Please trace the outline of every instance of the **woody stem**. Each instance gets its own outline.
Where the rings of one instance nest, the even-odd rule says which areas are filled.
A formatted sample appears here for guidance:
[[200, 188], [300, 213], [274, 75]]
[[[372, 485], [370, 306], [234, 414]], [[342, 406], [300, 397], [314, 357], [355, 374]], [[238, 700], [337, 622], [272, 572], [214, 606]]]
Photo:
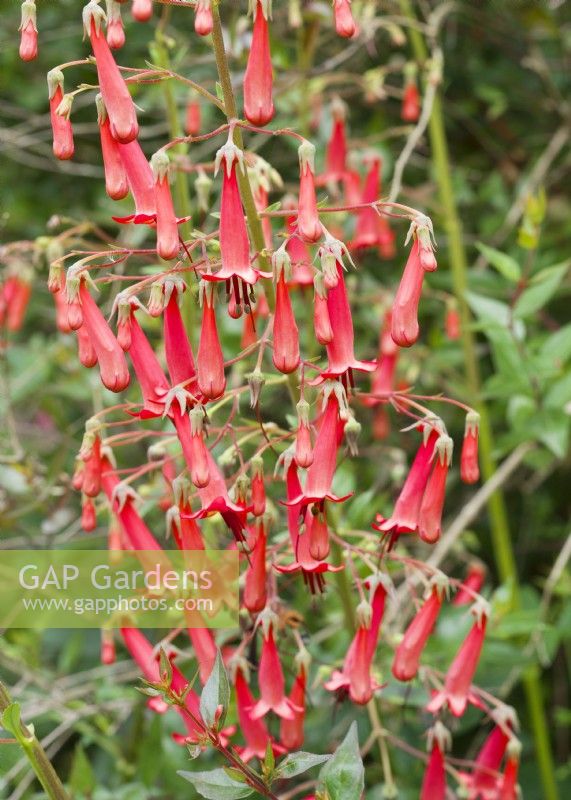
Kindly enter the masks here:
[[[15, 731], [16, 738], [43, 788], [50, 800], [71, 800], [59, 778], [41, 744], [29, 728], [20, 721], [20, 731]], [[14, 705], [6, 686], [0, 681], [0, 717], [10, 707]]]
[[[452, 183], [441, 95], [439, 90], [435, 96], [429, 124], [429, 131], [435, 175], [437, 180], [448, 240], [452, 281], [461, 319], [461, 335], [467, 384], [471, 395], [478, 399], [477, 409], [480, 414], [480, 451], [483, 478], [487, 481], [492, 478], [497, 468], [493, 454], [493, 437], [488, 411], [481, 397], [481, 382], [474, 337], [471, 326], [471, 317], [466, 298], [468, 283], [467, 258], [462, 236], [462, 229]], [[543, 702], [539, 671], [534, 665], [523, 673], [523, 681], [544, 793], [546, 800], [558, 800], [559, 794], [555, 778], [555, 769], [549, 741], [549, 732]], [[519, 584], [514, 553], [511, 540], [505, 501], [502, 492], [498, 490], [489, 497], [488, 505], [495, 562], [500, 579], [511, 589], [513, 606], [517, 609], [520, 605]], [[418, 29], [412, 26], [408, 32], [416, 59], [423, 64], [427, 57], [426, 43]], [[416, 19], [410, 0], [399, 0], [402, 12], [410, 20]]]

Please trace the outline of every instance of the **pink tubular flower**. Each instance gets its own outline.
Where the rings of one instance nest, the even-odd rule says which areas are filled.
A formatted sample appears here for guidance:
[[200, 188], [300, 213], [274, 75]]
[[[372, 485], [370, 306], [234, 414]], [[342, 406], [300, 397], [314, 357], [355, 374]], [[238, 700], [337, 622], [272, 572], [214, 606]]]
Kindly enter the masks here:
[[130, 330], [130, 340], [129, 354], [143, 397], [143, 408], [139, 414], [143, 418], [162, 416], [165, 411], [165, 399], [170, 387], [162, 369], [150, 344], [135, 315], [133, 306], [131, 307]]
[[250, 564], [246, 572], [243, 599], [244, 606], [253, 614], [262, 611], [266, 604], [267, 594], [266, 542], [267, 542], [266, 526], [263, 519], [258, 521], [255, 530], [255, 536], [250, 545], [251, 554], [249, 558]]
[[376, 368], [372, 375], [371, 388], [371, 395], [363, 400], [364, 404], [371, 407], [387, 404], [394, 389], [395, 374], [399, 356], [399, 348], [394, 342], [390, 333], [392, 316], [390, 309], [385, 313], [379, 341], [379, 354]]
[[30, 275], [18, 265], [18, 274], [9, 274], [0, 288], [0, 325], [4, 325], [8, 331], [18, 331], [22, 326], [26, 309], [28, 305], [31, 294], [31, 286]]
[[81, 364], [87, 368], [93, 368], [98, 363], [97, 354], [94, 348], [86, 326], [82, 324], [77, 330], [78, 352], [78, 356]]
[[370, 590], [371, 598], [370, 602], [364, 601], [360, 604], [357, 610], [359, 621], [359, 627], [347, 652], [342, 671], [335, 670], [329, 681], [325, 685], [326, 689], [342, 694], [348, 693], [352, 702], [362, 705], [368, 703], [379, 686], [373, 679], [371, 675], [371, 667], [376, 649], [385, 606], [385, 602], [389, 584], [387, 577], [378, 573], [367, 580], [366, 584]]
[[418, 450], [402, 489], [394, 507], [391, 517], [387, 518], [378, 513], [373, 527], [378, 530], [391, 535], [391, 546], [402, 533], [414, 533], [418, 527], [418, 519], [422, 499], [429, 476], [435, 444], [440, 435], [438, 424], [432, 420], [428, 420], [419, 426], [423, 436], [423, 441]]
[[428, 736], [428, 742], [430, 751], [430, 755], [424, 776], [421, 791], [420, 800], [445, 800], [446, 796], [446, 778], [444, 754], [451, 744], [451, 739], [450, 734], [440, 721], [436, 721], [435, 725], [430, 730]]
[[187, 391], [194, 395], [198, 393], [196, 367], [192, 350], [179, 307], [179, 301], [184, 290], [184, 282], [166, 281], [165, 286], [165, 295], [166, 303], [163, 316], [163, 328], [165, 347], [165, 357], [171, 380], [173, 384], [184, 384]]
[[290, 277], [291, 267], [291, 260], [283, 245], [273, 254], [272, 262], [276, 284], [276, 299], [273, 328], [273, 363], [280, 372], [287, 374], [295, 371], [300, 364], [299, 334], [289, 294], [287, 283]]
[[268, 744], [271, 740], [263, 719], [254, 719], [250, 713], [255, 702], [247, 682], [248, 667], [244, 659], [234, 659], [230, 666], [234, 676], [234, 683], [236, 694], [239, 727], [245, 739], [246, 745], [241, 750], [241, 757], [246, 763], [255, 757], [263, 761], [265, 756]]
[[498, 800], [518, 800], [520, 793], [518, 787], [518, 776], [521, 752], [521, 744], [514, 736], [510, 741], [507, 747], [506, 762], [503, 775], [501, 780]]
[[447, 673], [443, 690], [435, 693], [427, 708], [428, 712], [435, 713], [443, 706], [447, 704], [452, 714], [458, 717], [463, 715], [469, 701], [473, 703], [473, 695], [471, 691], [471, 685], [478, 663], [484, 640], [487, 622], [489, 615], [489, 606], [483, 601], [479, 601], [471, 608], [471, 613], [475, 616], [476, 620], [453, 661]]
[[97, 430], [94, 432], [88, 431], [84, 437], [80, 455], [85, 464], [83, 472], [82, 486], [82, 490], [88, 497], [95, 497], [99, 494], [101, 487], [101, 473], [102, 469], [101, 446], [101, 442], [99, 434]]
[[115, 0], [106, 0], [107, 14], [107, 32], [106, 36], [110, 49], [120, 49], [125, 43], [125, 35], [121, 13], [121, 8], [120, 3]]
[[201, 510], [189, 515], [192, 519], [202, 519], [217, 513], [221, 515], [237, 542], [245, 542], [243, 532], [247, 514], [250, 509], [239, 505], [230, 500], [225, 481], [216, 462], [207, 448], [207, 455], [210, 479], [206, 487], [199, 488], [198, 492], [201, 503]]
[[131, 12], [134, 19], [140, 22], [146, 22], [152, 17], [152, 0], [132, 0], [132, 7]]
[[214, 288], [206, 283], [201, 283], [201, 295], [203, 310], [201, 332], [197, 357], [198, 369], [198, 386], [204, 397], [211, 400], [221, 396], [224, 392], [226, 383], [224, 372], [224, 359], [218, 335], [214, 305]]
[[112, 331], [86, 286], [84, 276], [80, 275], [79, 279], [68, 279], [66, 287], [68, 299], [72, 297], [72, 293], [76, 294], [81, 304], [83, 323], [97, 357], [102, 382], [105, 387], [114, 392], [119, 392], [126, 388], [130, 379], [129, 372], [124, 354]]
[[[314, 270], [311, 263], [311, 255], [307, 245], [296, 233], [297, 212], [286, 218], [286, 226], [289, 237], [286, 241], [285, 247], [291, 260], [293, 269], [290, 284], [293, 286], [307, 286], [312, 285], [314, 277]], [[297, 205], [295, 198], [291, 195], [286, 195], [282, 202], [282, 209], [296, 211]]]
[[404, 681], [412, 680], [417, 675], [421, 654], [434, 627], [442, 605], [443, 599], [448, 587], [448, 582], [443, 575], [435, 577], [432, 581], [427, 598], [405, 631], [403, 638], [396, 651], [392, 667], [393, 674], [397, 680]]
[[130, 95], [126, 84], [112, 55], [102, 29], [105, 14], [95, 0], [91, 0], [83, 9], [83, 21], [85, 33], [89, 36], [95, 58], [100, 89], [110, 122], [111, 133], [116, 140], [124, 144], [133, 141], [138, 135], [138, 125], [135, 107]]
[[154, 187], [154, 180], [152, 170], [137, 140], [126, 144], [118, 144], [119, 153], [127, 178], [129, 188], [135, 203], [135, 213], [124, 217], [113, 217], [114, 220], [121, 223], [132, 222], [136, 224], [147, 224], [156, 220], [156, 205]]
[[319, 219], [315, 189], [315, 167], [314, 163], [315, 155], [315, 148], [309, 141], [303, 141], [298, 150], [300, 166], [300, 182], [298, 207], [297, 230], [302, 240], [311, 243], [318, 241], [322, 234], [322, 226]]
[[[373, 206], [369, 205], [358, 211], [355, 237], [351, 245], [353, 249], [367, 248], [379, 246], [381, 253], [384, 257], [392, 257], [391, 251], [394, 237], [386, 219], [378, 214]], [[362, 195], [356, 202], [366, 204], [372, 204], [380, 198], [381, 192], [381, 168], [382, 162], [380, 156], [374, 155], [370, 160], [370, 166], [366, 176]]]
[[169, 158], [165, 151], [159, 151], [151, 157], [151, 166], [154, 176], [154, 189], [156, 212], [157, 242], [157, 251], [159, 256], [165, 260], [173, 259], [177, 254], [180, 248], [177, 221], [174, 211], [168, 176]]
[[439, 539], [441, 531], [441, 521], [444, 502], [447, 476], [452, 457], [453, 441], [447, 434], [441, 434], [436, 443], [433, 455], [434, 465], [426, 486], [419, 511], [418, 524], [419, 535], [422, 540], [428, 543], [434, 543]]
[[269, 37], [268, 21], [271, 16], [271, 0], [252, 0], [251, 5], [254, 15], [254, 21], [253, 36], [243, 83], [244, 97], [244, 112], [246, 117], [253, 125], [264, 126], [274, 117], [274, 107], [272, 96], [273, 79]]
[[185, 119], [185, 133], [190, 136], [195, 136], [199, 134], [201, 129], [201, 109], [200, 102], [193, 96], [188, 102], [186, 106]]
[[216, 154], [215, 167], [216, 173], [224, 163], [221, 199], [220, 226], [220, 244], [222, 267], [216, 275], [203, 275], [206, 280], [227, 281], [227, 294], [232, 297], [236, 308], [235, 315], [240, 316], [243, 309], [249, 314], [251, 299], [251, 286], [256, 283], [260, 273], [250, 265], [250, 247], [237, 176], [237, 168], [244, 170], [243, 153], [233, 144], [230, 133], [228, 141]]
[[315, 276], [314, 281], [313, 322], [315, 335], [318, 342], [323, 345], [329, 345], [333, 340], [334, 336], [328, 309], [327, 294], [322, 273], [318, 272]]
[[311, 433], [309, 419], [309, 404], [302, 398], [298, 403], [296, 407], [298, 416], [298, 425], [296, 434], [295, 449], [295, 458], [298, 465], [303, 468], [308, 468], [313, 461], [313, 449], [311, 439]]
[[294, 705], [285, 694], [285, 684], [282, 667], [274, 637], [274, 631], [277, 621], [277, 616], [267, 608], [258, 618], [263, 630], [263, 641], [259, 667], [258, 681], [261, 697], [255, 704], [251, 712], [251, 718], [259, 719], [267, 714], [271, 710], [283, 719], [291, 720], [295, 719], [295, 712], [300, 712], [302, 709]]
[[91, 532], [96, 529], [97, 523], [95, 507], [91, 498], [84, 496], [82, 499], [82, 504], [81, 525], [83, 530], [87, 533]]
[[304, 739], [305, 699], [307, 673], [309, 668], [310, 658], [308, 651], [304, 648], [297, 653], [296, 660], [297, 672], [289, 697], [291, 703], [302, 710], [294, 712], [294, 720], [281, 719], [280, 724], [280, 741], [286, 750], [298, 750], [302, 747]]
[[471, 604], [475, 599], [474, 594], [479, 592], [484, 582], [486, 574], [486, 568], [481, 562], [474, 562], [469, 565], [466, 577], [456, 594], [452, 603], [454, 605], [460, 605]]
[[338, 35], [346, 38], [350, 38], [355, 34], [357, 27], [351, 11], [351, 0], [333, 0], [334, 8], [335, 27]]
[[20, 39], [19, 56], [24, 61], [32, 61], [37, 57], [38, 49], [38, 41], [36, 21], [36, 11], [35, 0], [23, 0], [21, 8], [21, 23], [19, 29], [21, 35]]
[[198, 1], [195, 7], [195, 31], [198, 35], [205, 36], [211, 34], [213, 27], [213, 18], [211, 6], [211, 0], [198, 0]]
[[517, 722], [514, 710], [509, 707], [505, 706], [492, 713], [492, 717], [496, 724], [484, 742], [476, 757], [473, 769], [469, 774], [464, 773], [463, 777], [468, 789], [469, 800], [499, 800], [499, 794], [501, 779], [499, 772], [501, 764], [507, 749], [511, 741], [518, 742], [513, 735], [513, 729]]
[[461, 466], [460, 471], [462, 481], [468, 484], [476, 483], [479, 479], [478, 450], [478, 443], [480, 415], [476, 412], [470, 411], [466, 416], [464, 437], [461, 454]]
[[[190, 424], [186, 423], [187, 418], [182, 415], [183, 427], [177, 421], [175, 413], [175, 422], [185, 457], [189, 470], [192, 483], [198, 488], [204, 488], [210, 481], [210, 472], [206, 446], [204, 440], [203, 424], [205, 413], [202, 406], [196, 406], [189, 412]], [[186, 435], [182, 436], [183, 430]]]
[[112, 630], [102, 629], [101, 632], [101, 648], [100, 655], [102, 665], [109, 665], [115, 663], [116, 659], [116, 650]]
[[347, 169], [346, 109], [345, 104], [338, 98], [334, 98], [331, 104], [331, 109], [333, 120], [331, 135], [327, 146], [326, 157], [326, 171], [323, 178], [326, 182], [333, 181], [341, 181], [345, 176]]
[[461, 334], [461, 320], [456, 303], [454, 301], [447, 303], [445, 321], [445, 327], [446, 335], [451, 341], [458, 340]]
[[266, 496], [264, 480], [263, 460], [261, 456], [256, 456], [251, 459], [252, 477], [251, 487], [252, 493], [252, 513], [257, 517], [263, 516], [266, 510]]
[[322, 561], [328, 556], [330, 548], [329, 533], [326, 517], [323, 511], [315, 509], [309, 510], [306, 511], [306, 532], [304, 535], [308, 537], [309, 543], [309, 550], [311, 557], [318, 561]]
[[111, 133], [109, 119], [103, 101], [102, 94], [97, 94], [96, 100], [101, 147], [105, 176], [105, 184], [107, 195], [114, 200], [119, 200], [125, 197], [129, 191], [129, 185], [126, 172], [119, 151], [120, 146], [113, 137]]
[[417, 68], [415, 63], [408, 63], [405, 68], [405, 83], [401, 111], [401, 117], [404, 121], [411, 122], [415, 122], [419, 119], [420, 113], [420, 96], [416, 81]]
[[58, 69], [52, 69], [47, 76], [51, 122], [53, 137], [53, 152], [57, 159], [64, 160], [71, 159], [74, 153], [74, 145], [72, 128], [69, 114], [63, 114], [57, 113], [64, 97], [63, 92], [64, 77], [62, 71]]

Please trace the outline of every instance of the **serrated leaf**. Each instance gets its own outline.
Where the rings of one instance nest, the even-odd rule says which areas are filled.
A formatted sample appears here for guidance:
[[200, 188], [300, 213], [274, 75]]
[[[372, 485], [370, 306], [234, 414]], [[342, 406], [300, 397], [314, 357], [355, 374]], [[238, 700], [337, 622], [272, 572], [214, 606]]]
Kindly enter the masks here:
[[322, 769], [319, 777], [320, 783], [325, 789], [331, 800], [359, 800], [364, 790], [364, 769], [359, 748], [357, 724], [353, 722], [345, 738], [336, 750], [331, 758]]
[[253, 793], [253, 789], [248, 786], [234, 780], [221, 768], [210, 771], [199, 772], [179, 771], [178, 774], [193, 785], [195, 789], [200, 795], [208, 800], [240, 800], [249, 796]]
[[521, 269], [517, 261], [510, 256], [480, 242], [475, 245], [480, 252], [494, 268], [508, 280], [517, 284], [521, 277]]
[[[222, 727], [227, 712], [230, 699], [230, 688], [227, 674], [219, 650], [217, 650], [216, 658], [210, 675], [202, 691], [200, 702], [200, 709], [201, 715], [207, 725], [211, 726], [216, 724], [218, 729]], [[222, 707], [222, 714], [218, 711]]]
[[299, 751], [287, 755], [278, 766], [275, 773], [276, 778], [290, 778], [303, 773], [315, 766], [322, 764], [328, 761], [333, 757], [329, 754], [322, 755]]

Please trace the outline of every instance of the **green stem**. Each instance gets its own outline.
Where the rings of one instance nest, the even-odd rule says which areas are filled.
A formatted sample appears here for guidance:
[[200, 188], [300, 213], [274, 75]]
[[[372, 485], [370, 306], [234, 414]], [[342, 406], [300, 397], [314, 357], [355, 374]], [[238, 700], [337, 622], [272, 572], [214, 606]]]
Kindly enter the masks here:
[[[39, 781], [44, 789], [48, 798], [52, 800], [71, 800], [47, 756], [41, 744], [28, 727], [21, 722], [21, 739], [26, 742], [25, 745], [20, 742], [21, 747]], [[7, 689], [4, 684], [0, 681], [0, 715], [13, 703]]]
[[[471, 317], [466, 298], [468, 283], [468, 264], [462, 236], [462, 229], [453, 190], [441, 95], [437, 92], [429, 125], [429, 131], [433, 162], [444, 218], [444, 226], [447, 232], [453, 288], [458, 304], [461, 321], [461, 335], [468, 390], [478, 400], [477, 409], [480, 414], [480, 454], [483, 479], [488, 481], [497, 469], [493, 453], [493, 436], [488, 410], [481, 397], [481, 382], [474, 337], [471, 327]], [[522, 676], [544, 792], [545, 800], [558, 800], [559, 795], [554, 776], [555, 769], [549, 742], [549, 735], [538, 672], [536, 666], [524, 672]], [[499, 578], [510, 587], [513, 607], [520, 608], [520, 589], [504, 497], [498, 489], [489, 499], [488, 505], [495, 562]], [[421, 63], [426, 61], [428, 54], [423, 37], [416, 28], [411, 27], [409, 34], [415, 57]], [[410, 19], [416, 18], [410, 0], [399, 0], [403, 14]]]

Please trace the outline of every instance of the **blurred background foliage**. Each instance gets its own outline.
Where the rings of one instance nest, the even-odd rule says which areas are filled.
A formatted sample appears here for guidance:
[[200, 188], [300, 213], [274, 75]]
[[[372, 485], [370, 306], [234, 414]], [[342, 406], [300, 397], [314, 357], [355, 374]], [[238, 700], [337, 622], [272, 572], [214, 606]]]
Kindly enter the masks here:
[[[474, 555], [488, 567], [487, 591], [496, 611], [477, 681], [515, 706], [521, 719], [524, 750], [521, 778], [525, 798], [543, 798], [528, 710], [518, 677], [527, 666], [539, 669], [560, 798], [571, 793], [570, 673], [571, 669], [571, 578], [558, 557], [570, 532], [569, 433], [571, 406], [570, 238], [571, 2], [434, 2], [430, 0], [411, 4], [419, 18], [442, 12], [439, 43], [444, 55], [443, 104], [452, 180], [469, 260], [468, 302], [493, 432], [494, 456], [501, 462], [523, 445], [520, 464], [503, 486], [521, 596], [521, 608], [510, 607], [509, 588], [501, 582], [485, 510], [473, 520], [446, 560], [445, 568], [459, 578]], [[100, 667], [98, 632], [10, 631], [0, 640], [0, 673], [24, 698], [24, 718], [33, 719], [60, 773], [70, 781], [74, 797], [122, 800], [188, 797], [189, 788], [175, 773], [187, 764], [186, 752], [170, 739], [177, 718], [150, 714], [134, 688], [138, 670], [126, 659], [109, 668]], [[80, 537], [79, 501], [69, 484], [86, 417], [112, 401], [95, 376], [79, 366], [73, 338], [56, 333], [52, 299], [46, 288], [47, 267], [40, 258], [21, 267], [33, 270], [33, 292], [23, 328], [17, 334], [2, 333], [2, 460], [0, 464], [0, 530], [4, 547], [62, 546]], [[56, 162], [52, 157], [45, 74], [60, 61], [85, 57], [78, 2], [38, 0], [40, 57], [29, 65], [18, 59], [19, 3], [0, 0], [0, 236], [2, 243], [47, 236], [85, 218], [117, 236], [110, 215], [118, 211], [104, 193], [93, 95], [80, 95], [72, 110], [77, 154], [72, 162]], [[352, 156], [357, 164], [369, 148], [382, 153], [386, 186], [408, 130], [399, 117], [403, 64], [412, 57], [408, 42], [380, 27], [353, 43], [335, 37], [328, 2], [305, 2], [305, 26], [294, 33], [287, 28], [287, 2], [275, 0], [273, 32], [278, 124], [297, 126], [316, 143], [321, 165], [331, 122], [328, 102], [335, 93], [347, 103]], [[421, 341], [401, 358], [399, 377], [425, 395], [440, 392], [470, 402], [462, 345], [445, 334], [446, 308], [453, 302], [447, 222], [442, 213], [429, 140], [425, 135], [406, 168], [402, 200], [434, 218], [440, 270], [429, 277], [421, 305]], [[395, 418], [389, 440], [372, 439], [370, 411], [362, 409], [359, 417], [364, 427], [360, 457], [342, 462], [337, 489], [357, 493], [344, 509], [343, 527], [368, 529], [374, 512], [388, 506], [416, 443]], [[213, 57], [207, 45], [194, 35], [190, 11], [174, 8], [161, 26], [127, 23], [127, 43], [118, 62], [138, 66], [168, 57], [174, 68], [215, 92]], [[405, 226], [396, 224], [396, 258], [381, 261], [375, 252], [366, 252], [351, 279], [360, 358], [376, 356], [381, 301], [396, 288], [403, 266]], [[329, 590], [324, 601], [311, 601], [299, 581], [288, 586], [290, 604], [307, 616], [316, 667], [343, 657], [349, 638], [338, 633], [343, 611], [338, 594]], [[377, 668], [389, 682], [381, 696], [391, 734], [424, 749], [418, 726], [427, 727], [422, 689], [405, 690], [389, 678], [391, 650], [380, 643]], [[319, 685], [313, 690], [304, 749], [316, 752], [344, 734], [349, 718], [358, 717], [362, 744], [368, 738], [368, 720], [349, 706], [337, 708]], [[162, 83], [134, 90], [142, 115], [142, 144], [148, 156], [170, 137]], [[249, 30], [243, 2], [222, 2], [222, 13], [230, 34], [232, 62], [237, 87], [246, 61]], [[464, 612], [451, 608], [430, 645], [431, 664], [445, 670], [468, 623]], [[30, 798], [35, 794], [16, 749], [0, 745], [0, 770], [7, 799]], [[287, 187], [296, 190], [297, 156], [291, 144], [253, 137], [253, 145], [281, 174]], [[391, 750], [400, 799], [417, 797], [423, 764], [395, 746]], [[474, 756], [485, 732], [473, 709], [456, 725], [454, 754]], [[453, 471], [446, 507], [450, 523], [475, 494]], [[368, 798], [378, 798], [383, 775], [375, 749], [366, 755]], [[406, 2], [354, 2], [355, 11], [370, 4], [382, 15], [402, 16]], [[263, 400], [268, 418], [282, 414], [282, 389], [271, 389]], [[241, 327], [232, 320], [224, 324], [224, 351], [236, 352]], [[462, 435], [463, 417], [447, 407], [443, 418], [457, 442]], [[65, 86], [94, 80], [94, 69], [86, 65], [69, 73]], [[192, 147], [191, 159], [209, 160], [218, 141]], [[222, 123], [220, 112], [203, 106], [203, 129]], [[148, 486], [148, 519], [162, 525], [152, 508], [160, 484]], [[186, 88], [170, 83], [183, 123]], [[147, 456], [133, 447], [123, 466], [140, 463]], [[106, 533], [104, 519], [88, 544], [104, 544]], [[135, 244], [142, 232], [124, 228], [121, 240]], [[215, 220], [195, 212], [195, 223], [215, 227]], [[378, 66], [389, 67], [381, 90]], [[352, 220], [338, 218], [349, 238]], [[165, 13], [156, 2], [155, 17]]]

